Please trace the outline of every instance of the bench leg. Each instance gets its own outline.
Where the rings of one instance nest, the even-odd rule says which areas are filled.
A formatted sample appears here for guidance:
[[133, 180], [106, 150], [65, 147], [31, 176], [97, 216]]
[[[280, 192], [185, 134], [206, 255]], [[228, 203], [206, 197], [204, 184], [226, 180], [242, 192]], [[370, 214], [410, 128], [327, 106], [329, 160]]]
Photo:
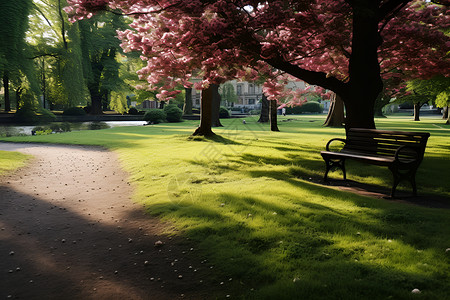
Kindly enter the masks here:
[[417, 169], [417, 168], [409, 170], [404, 173], [400, 172], [400, 170], [394, 167], [389, 167], [393, 175], [393, 186], [391, 192], [391, 197], [394, 198], [395, 196], [395, 192], [398, 185], [402, 180], [408, 180], [411, 184], [413, 191], [413, 195], [417, 197], [417, 190], [415, 177]]
[[328, 179], [328, 172], [334, 168], [340, 168], [342, 171], [344, 180], [346, 180], [346, 174], [345, 163], [345, 159], [333, 160], [329, 158], [324, 158], [326, 166], [326, 169], [324, 177], [324, 181], [327, 181]]

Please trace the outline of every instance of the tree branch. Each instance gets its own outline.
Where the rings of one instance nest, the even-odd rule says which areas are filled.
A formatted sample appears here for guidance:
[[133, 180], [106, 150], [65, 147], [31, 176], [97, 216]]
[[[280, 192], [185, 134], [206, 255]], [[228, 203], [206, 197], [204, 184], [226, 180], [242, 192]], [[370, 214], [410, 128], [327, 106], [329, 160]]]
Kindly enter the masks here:
[[326, 73], [307, 70], [302, 68], [298, 66], [285, 61], [281, 57], [277, 56], [277, 57], [263, 60], [275, 68], [286, 72], [287, 73], [312, 85], [318, 85], [324, 88], [331, 90], [340, 95], [345, 95], [347, 88], [347, 84], [341, 81], [334, 77], [329, 77]]
[[379, 9], [379, 21], [383, 20], [387, 18], [389, 19], [393, 17], [398, 11], [410, 2], [412, 1], [410, 0], [389, 0], [384, 3]]

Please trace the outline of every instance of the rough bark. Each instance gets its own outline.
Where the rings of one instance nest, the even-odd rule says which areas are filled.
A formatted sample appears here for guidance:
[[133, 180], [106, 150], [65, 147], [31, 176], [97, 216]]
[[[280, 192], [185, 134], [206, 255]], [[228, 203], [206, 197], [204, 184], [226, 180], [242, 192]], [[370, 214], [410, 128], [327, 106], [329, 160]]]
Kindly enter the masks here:
[[449, 115], [449, 106], [445, 106], [443, 109], [442, 114], [443, 112], [442, 119], [448, 119]]
[[414, 121], [420, 121], [420, 109], [422, 105], [419, 103], [414, 103]]
[[200, 112], [201, 114], [200, 121], [200, 125], [193, 134], [195, 136], [211, 136], [216, 135], [212, 131], [211, 124], [212, 126], [212, 106], [213, 90], [211, 86], [208, 88], [202, 90], [201, 97], [201, 108]]
[[269, 117], [270, 119], [270, 123], [271, 131], [279, 131], [277, 124], [277, 101], [275, 100], [270, 100], [270, 113]]
[[362, 0], [355, 4], [359, 7], [354, 7], [353, 20], [352, 52], [350, 57], [349, 66], [349, 70], [350, 80], [348, 84], [348, 88], [346, 94], [340, 94], [345, 104], [346, 112], [346, 128], [375, 128], [374, 115], [374, 105], [377, 98], [382, 89], [383, 85], [380, 73], [380, 67], [378, 59], [378, 48], [381, 43], [381, 38], [378, 31], [379, 22], [377, 13], [378, 9], [379, 1], [367, 0]]
[[265, 123], [269, 122], [269, 102], [267, 99], [266, 95], [263, 94], [262, 96], [261, 103], [261, 110], [260, 117], [258, 121], [260, 123]]
[[215, 84], [211, 84], [212, 92], [212, 102], [211, 106], [212, 112], [212, 116], [211, 114], [212, 119], [211, 123], [212, 127], [223, 127], [223, 126], [220, 121], [219, 115], [221, 98], [219, 92], [219, 85]]
[[185, 102], [183, 108], [183, 115], [192, 115], [192, 105], [193, 107], [192, 99], [192, 88], [185, 88]]
[[5, 71], [3, 75], [3, 81], [4, 93], [4, 97], [5, 111], [7, 112], [11, 111], [10, 101], [9, 86], [9, 79], [7, 71]]
[[23, 89], [24, 88], [20, 87], [15, 91], [16, 99], [16, 112], [19, 109], [21, 100], [21, 96]]
[[90, 114], [93, 115], [99, 115], [103, 114], [103, 110], [101, 109], [103, 108], [102, 103], [102, 97], [98, 90], [98, 87], [91, 87], [89, 88], [91, 99], [91, 109]]
[[343, 127], [344, 125], [345, 120], [344, 113], [344, 103], [342, 100], [342, 98], [335, 94], [334, 94], [332, 98], [331, 97], [330, 109], [329, 109], [327, 117], [324, 123], [324, 126], [329, 127]]

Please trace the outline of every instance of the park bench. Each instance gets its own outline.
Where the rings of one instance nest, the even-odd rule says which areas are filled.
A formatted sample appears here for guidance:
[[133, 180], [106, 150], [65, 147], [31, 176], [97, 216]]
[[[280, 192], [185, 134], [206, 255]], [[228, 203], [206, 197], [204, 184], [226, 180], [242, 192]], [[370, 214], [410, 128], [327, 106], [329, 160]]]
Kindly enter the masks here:
[[[416, 172], [423, 158], [427, 141], [430, 135], [429, 133], [419, 132], [413, 132], [391, 131], [370, 129], [352, 128], [347, 131], [346, 139], [336, 138], [331, 139], [326, 145], [326, 151], [321, 151], [321, 154], [326, 164], [326, 169], [324, 179], [326, 182], [329, 171], [335, 168], [341, 168], [344, 180], [346, 180], [345, 160], [351, 159], [365, 163], [382, 166], [387, 166], [393, 175], [393, 184], [390, 197], [394, 197], [396, 188], [400, 181], [407, 180], [411, 183], [414, 196], [417, 196], [417, 191], [415, 178]], [[330, 151], [330, 145], [335, 141], [341, 141], [345, 145], [338, 151]]]

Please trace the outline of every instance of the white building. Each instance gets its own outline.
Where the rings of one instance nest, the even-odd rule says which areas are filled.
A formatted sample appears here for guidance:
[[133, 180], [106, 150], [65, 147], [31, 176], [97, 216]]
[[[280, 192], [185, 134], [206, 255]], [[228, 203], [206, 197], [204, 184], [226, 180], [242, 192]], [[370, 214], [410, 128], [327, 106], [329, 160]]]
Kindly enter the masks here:
[[[260, 103], [263, 94], [262, 85], [250, 82], [240, 81], [234, 80], [227, 82], [233, 85], [233, 87], [238, 99], [233, 106], [239, 108], [244, 108], [250, 110], [262, 108]], [[196, 91], [193, 87], [192, 92], [193, 107], [200, 107], [200, 99], [201, 91], [197, 90]], [[307, 85], [302, 81], [298, 81], [294, 82], [290, 82], [287, 86], [287, 88], [292, 89], [304, 89]], [[232, 104], [222, 103], [226, 106], [230, 106]]]

